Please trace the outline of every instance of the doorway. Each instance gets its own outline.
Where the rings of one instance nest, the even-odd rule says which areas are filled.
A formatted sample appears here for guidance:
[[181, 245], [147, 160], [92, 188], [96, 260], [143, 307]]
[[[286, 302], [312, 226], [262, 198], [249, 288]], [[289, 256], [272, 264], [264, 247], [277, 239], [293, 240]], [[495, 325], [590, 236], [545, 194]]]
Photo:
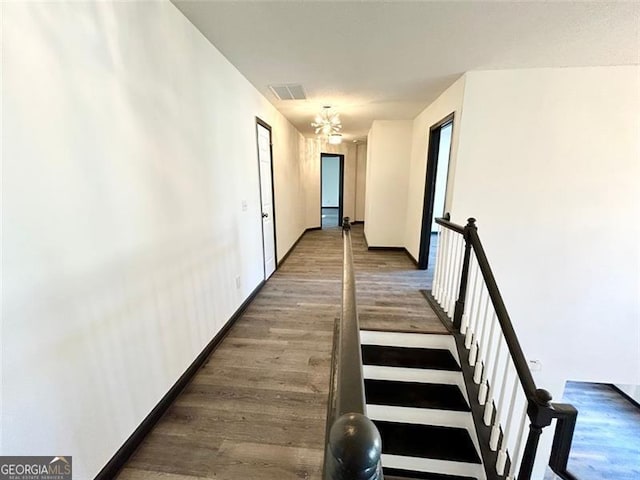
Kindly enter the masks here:
[[454, 118], [454, 114], [452, 113], [430, 128], [427, 158], [427, 166], [422, 223], [418, 268], [427, 269], [434, 260], [437, 246], [437, 226], [435, 219], [443, 216], [445, 212], [445, 207], [451, 148]]
[[265, 281], [272, 275], [276, 268], [276, 247], [275, 224], [275, 214], [273, 184], [272, 148], [271, 135], [272, 131], [270, 126], [259, 118], [256, 118], [256, 127], [259, 169], [259, 180], [261, 205], [264, 275]]
[[335, 154], [321, 153], [321, 228], [332, 228], [340, 226], [342, 222], [343, 212], [343, 187], [344, 165], [344, 155], [340, 154]]

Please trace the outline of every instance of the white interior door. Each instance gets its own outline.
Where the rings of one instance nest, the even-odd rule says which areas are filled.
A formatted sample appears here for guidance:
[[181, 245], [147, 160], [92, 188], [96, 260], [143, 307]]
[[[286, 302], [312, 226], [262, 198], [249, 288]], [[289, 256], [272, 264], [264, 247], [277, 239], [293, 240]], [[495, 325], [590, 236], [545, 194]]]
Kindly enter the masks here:
[[263, 244], [264, 256], [264, 277], [266, 281], [276, 269], [275, 248], [275, 234], [273, 200], [272, 169], [271, 146], [271, 131], [258, 123], [257, 126], [258, 150], [262, 215]]

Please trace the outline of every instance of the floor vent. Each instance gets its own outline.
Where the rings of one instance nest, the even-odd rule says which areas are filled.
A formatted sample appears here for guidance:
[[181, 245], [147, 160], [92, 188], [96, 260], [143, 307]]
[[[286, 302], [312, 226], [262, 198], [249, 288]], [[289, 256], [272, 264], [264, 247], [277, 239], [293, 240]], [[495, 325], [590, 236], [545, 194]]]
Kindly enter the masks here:
[[298, 84], [289, 84], [287, 85], [270, 85], [269, 87], [272, 92], [278, 100], [306, 100], [306, 95], [302, 86]]

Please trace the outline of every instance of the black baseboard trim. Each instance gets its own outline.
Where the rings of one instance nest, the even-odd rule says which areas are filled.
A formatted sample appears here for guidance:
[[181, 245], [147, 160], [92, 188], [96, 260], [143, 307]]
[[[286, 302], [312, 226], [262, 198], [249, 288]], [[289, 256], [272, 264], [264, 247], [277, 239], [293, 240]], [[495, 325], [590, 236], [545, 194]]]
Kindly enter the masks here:
[[373, 246], [369, 246], [365, 236], [365, 242], [367, 245], [367, 250], [372, 251], [393, 251], [404, 252], [416, 267], [418, 267], [418, 262], [405, 247], [393, 247]]
[[304, 235], [307, 231], [307, 229], [305, 229], [300, 235], [291, 247], [283, 257], [277, 263], [277, 267], [280, 268], [285, 261], [289, 256], [298, 244]]
[[373, 251], [404, 251], [405, 249], [404, 247], [400, 247], [382, 246], [367, 246], [368, 250]]
[[354, 221], [350, 223], [353, 225], [360, 224], [364, 224], [364, 221]]
[[621, 395], [622, 396], [637, 408], [640, 408], [640, 404], [635, 398], [631, 396], [621, 389], [614, 384], [609, 384], [611, 388]]
[[130, 457], [152, 429], [206, 361], [211, 354], [220, 343], [241, 315], [265, 284], [264, 279], [239, 307], [225, 325], [215, 336], [153, 409], [97, 475], [94, 480], [109, 480], [115, 478], [117, 474], [124, 466]]
[[306, 228], [305, 233], [310, 231], [321, 230], [322, 230], [322, 226], [318, 226], [316, 227], [312, 227]]
[[412, 262], [416, 267], [417, 269], [418, 267], [418, 262], [405, 247], [404, 250], [406, 254]]

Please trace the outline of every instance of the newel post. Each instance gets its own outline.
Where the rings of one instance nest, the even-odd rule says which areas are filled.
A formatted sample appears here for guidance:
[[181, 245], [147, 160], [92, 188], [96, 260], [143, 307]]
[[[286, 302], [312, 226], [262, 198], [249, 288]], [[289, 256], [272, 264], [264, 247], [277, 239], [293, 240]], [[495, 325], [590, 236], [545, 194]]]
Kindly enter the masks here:
[[364, 415], [356, 413], [347, 413], [338, 418], [330, 429], [325, 470], [325, 480], [383, 480], [381, 458], [382, 444], [380, 434], [373, 422]]
[[527, 413], [531, 421], [529, 433], [523, 454], [522, 460], [517, 480], [530, 480], [534, 465], [539, 441], [543, 428], [550, 425], [553, 418], [553, 411], [550, 405], [552, 398], [551, 394], [547, 391], [543, 389], [537, 389], [534, 396], [534, 400], [529, 400]]
[[342, 233], [344, 237], [344, 232], [351, 229], [350, 217], [345, 216], [344, 218], [343, 216], [342, 229]]
[[471, 248], [470, 235], [470, 230], [478, 230], [475, 224], [476, 220], [475, 218], [469, 218], [467, 224], [464, 228], [464, 232], [463, 236], [465, 241], [464, 257], [459, 289], [459, 294], [455, 306], [453, 320], [453, 325], [456, 330], [460, 331], [464, 310], [467, 287], [470, 259]]

